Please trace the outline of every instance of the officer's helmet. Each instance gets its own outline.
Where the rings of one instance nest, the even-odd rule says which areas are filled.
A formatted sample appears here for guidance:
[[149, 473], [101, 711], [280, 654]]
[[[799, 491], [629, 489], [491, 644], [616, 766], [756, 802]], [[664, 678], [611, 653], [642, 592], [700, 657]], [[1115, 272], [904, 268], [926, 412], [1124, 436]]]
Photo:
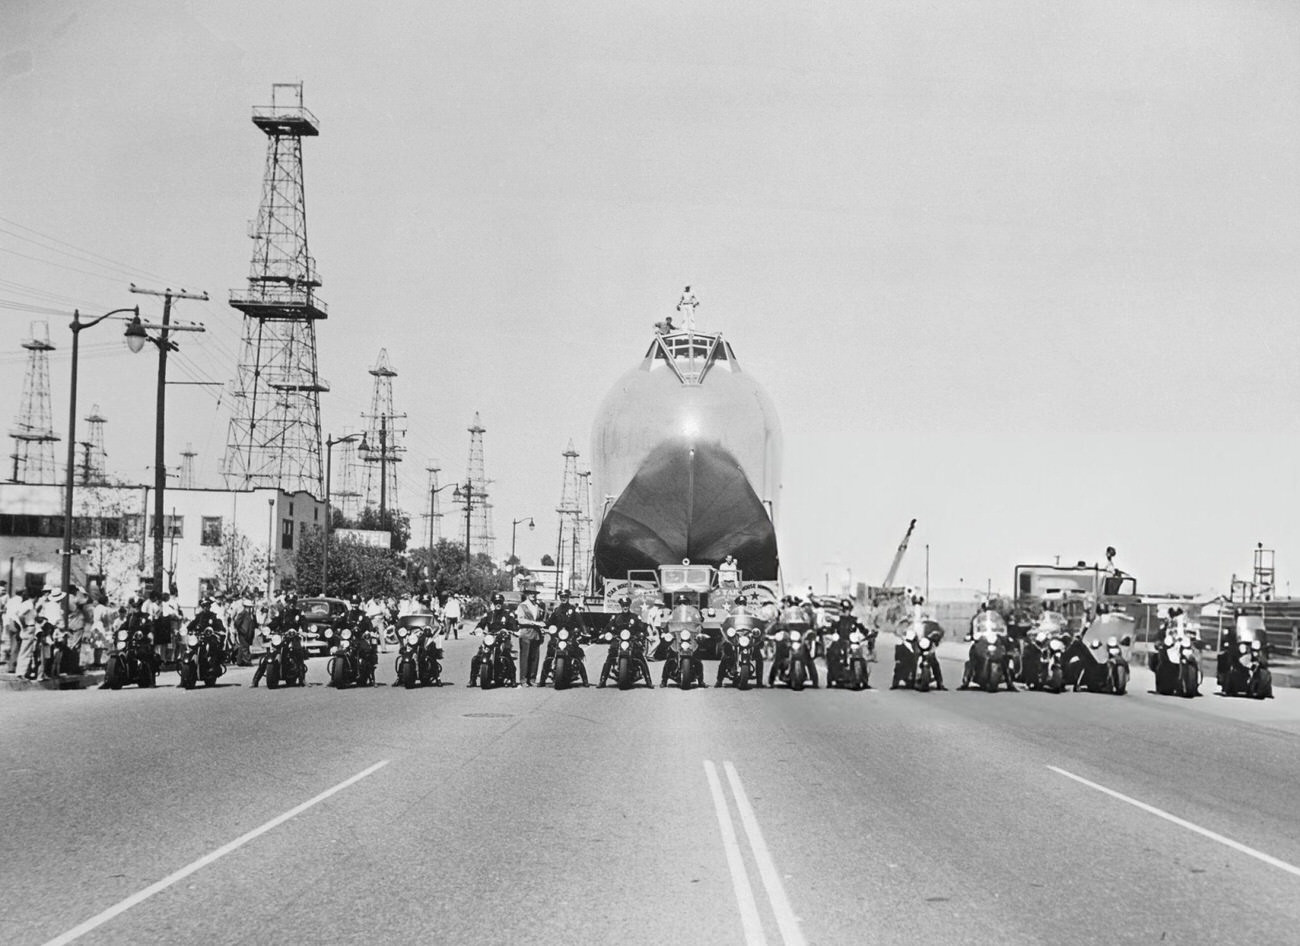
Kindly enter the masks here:
[[626, 609], [630, 609], [631, 604], [631, 600], [628, 596], [623, 596], [618, 599], [618, 603], [621, 608]]
[[747, 604], [747, 599], [745, 595], [738, 595], [735, 600], [735, 604], [738, 606], [743, 606]]
[[847, 598], [843, 598], [840, 603], [840, 608], [845, 611], [851, 611], [853, 604], [852, 600]]
[[499, 592], [495, 592], [491, 597], [491, 603], [495, 606], [504, 606], [505, 602], [505, 599], [503, 594]]
[[361, 600], [360, 596], [354, 594], [350, 599], [350, 604], [355, 607], [359, 607], [361, 604]]

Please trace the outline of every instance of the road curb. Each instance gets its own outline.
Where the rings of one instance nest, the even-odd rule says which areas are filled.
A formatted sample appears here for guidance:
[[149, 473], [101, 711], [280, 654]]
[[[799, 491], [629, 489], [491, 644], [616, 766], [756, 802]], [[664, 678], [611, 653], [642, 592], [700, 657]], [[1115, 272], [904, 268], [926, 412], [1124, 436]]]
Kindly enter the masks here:
[[97, 687], [104, 682], [104, 670], [91, 670], [80, 674], [67, 674], [39, 681], [28, 679], [15, 673], [0, 672], [0, 686], [13, 690], [67, 690]]

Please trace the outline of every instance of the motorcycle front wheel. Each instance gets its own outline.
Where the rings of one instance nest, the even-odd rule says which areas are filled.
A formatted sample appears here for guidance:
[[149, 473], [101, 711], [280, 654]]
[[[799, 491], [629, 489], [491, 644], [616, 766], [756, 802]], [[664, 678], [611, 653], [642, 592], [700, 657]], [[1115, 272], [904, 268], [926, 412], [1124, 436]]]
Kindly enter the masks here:
[[272, 658], [269, 662], [265, 674], [266, 682], [268, 689], [275, 689], [279, 687], [281, 680], [281, 674], [280, 661], [278, 656]]
[[1127, 687], [1128, 675], [1128, 668], [1126, 664], [1117, 664], [1113, 671], [1113, 691], [1115, 695], [1125, 695]]
[[183, 689], [191, 690], [195, 687], [197, 680], [197, 673], [193, 663], [186, 661], [180, 665], [179, 671], [180, 683]]
[[139, 688], [151, 688], [155, 686], [156, 682], [153, 666], [146, 662], [141, 662], [138, 683]]
[[1188, 663], [1182, 665], [1180, 672], [1182, 696], [1189, 698], [1198, 696], [1199, 681], [1197, 668], [1192, 664]]
[[569, 663], [568, 658], [564, 656], [560, 656], [555, 659], [553, 666], [553, 673], [554, 689], [559, 690], [567, 689], [569, 685]]
[[746, 666], [742, 665], [738, 670], [735, 680], [736, 688], [742, 691], [748, 690], [750, 686], [750, 669]]
[[626, 690], [631, 688], [633, 681], [633, 675], [630, 657], [623, 656], [619, 658], [617, 673], [618, 688], [622, 690]]
[[680, 690], [688, 690], [692, 688], [694, 670], [692, 657], [687, 656], [681, 656], [678, 662], [678, 682]]
[[805, 670], [803, 660], [799, 658], [792, 658], [789, 671], [789, 683], [792, 690], [800, 691], [804, 688]]
[[867, 674], [864, 669], [864, 664], [860, 661], [853, 661], [850, 677], [853, 691], [860, 691], [866, 688], [868, 684]]
[[345, 659], [336, 655], [331, 660], [328, 667], [331, 685], [337, 688], [344, 688], [347, 683], [347, 668]]
[[124, 658], [119, 655], [111, 655], [108, 661], [105, 674], [105, 684], [112, 690], [120, 690], [127, 676]]
[[414, 662], [408, 659], [399, 664], [398, 677], [398, 681], [400, 685], [409, 690], [414, 688], [417, 681], [417, 672]]

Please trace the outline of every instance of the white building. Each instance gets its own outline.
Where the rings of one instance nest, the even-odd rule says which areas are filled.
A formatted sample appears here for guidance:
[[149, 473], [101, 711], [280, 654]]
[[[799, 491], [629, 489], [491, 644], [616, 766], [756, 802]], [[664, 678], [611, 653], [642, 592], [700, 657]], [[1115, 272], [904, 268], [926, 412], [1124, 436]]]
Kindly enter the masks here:
[[[218, 590], [275, 589], [295, 580], [294, 553], [309, 530], [325, 528], [325, 504], [306, 492], [289, 493], [273, 488], [240, 491], [168, 488], [164, 497], [164, 582], [175, 587], [181, 607], [192, 608], [203, 595]], [[74, 492], [73, 582], [86, 587], [102, 586], [118, 602], [151, 583], [153, 571], [153, 498], [151, 486], [77, 486]], [[60, 485], [0, 484], [0, 577], [12, 587], [55, 587], [60, 583], [63, 533], [64, 488]], [[314, 590], [314, 582], [304, 575], [304, 590]]]

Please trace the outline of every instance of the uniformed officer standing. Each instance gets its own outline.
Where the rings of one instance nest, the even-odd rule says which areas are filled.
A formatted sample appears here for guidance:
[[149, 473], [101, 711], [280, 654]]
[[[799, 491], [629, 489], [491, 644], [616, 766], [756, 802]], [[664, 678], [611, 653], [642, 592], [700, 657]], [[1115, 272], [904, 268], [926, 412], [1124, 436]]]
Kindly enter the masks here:
[[625, 595], [619, 599], [620, 611], [610, 622], [609, 631], [612, 635], [607, 658], [603, 667], [598, 687], [604, 687], [620, 652], [620, 635], [623, 630], [628, 630], [633, 640], [640, 639], [640, 646], [633, 645], [633, 650], [636, 655], [647, 686], [653, 690], [654, 686], [645, 656], [645, 642], [649, 632], [648, 626], [631, 612], [631, 599]]
[[[560, 603], [550, 616], [548, 626], [557, 632], [549, 634], [546, 654], [542, 664], [539, 686], [544, 686], [552, 673], [557, 649], [557, 636], [558, 630], [568, 630], [571, 636], [576, 636], [579, 641], [587, 636], [588, 632], [581, 611], [572, 604], [570, 590], [564, 589], [559, 592]], [[578, 667], [584, 686], [588, 684], [585, 663], [580, 660]]]

